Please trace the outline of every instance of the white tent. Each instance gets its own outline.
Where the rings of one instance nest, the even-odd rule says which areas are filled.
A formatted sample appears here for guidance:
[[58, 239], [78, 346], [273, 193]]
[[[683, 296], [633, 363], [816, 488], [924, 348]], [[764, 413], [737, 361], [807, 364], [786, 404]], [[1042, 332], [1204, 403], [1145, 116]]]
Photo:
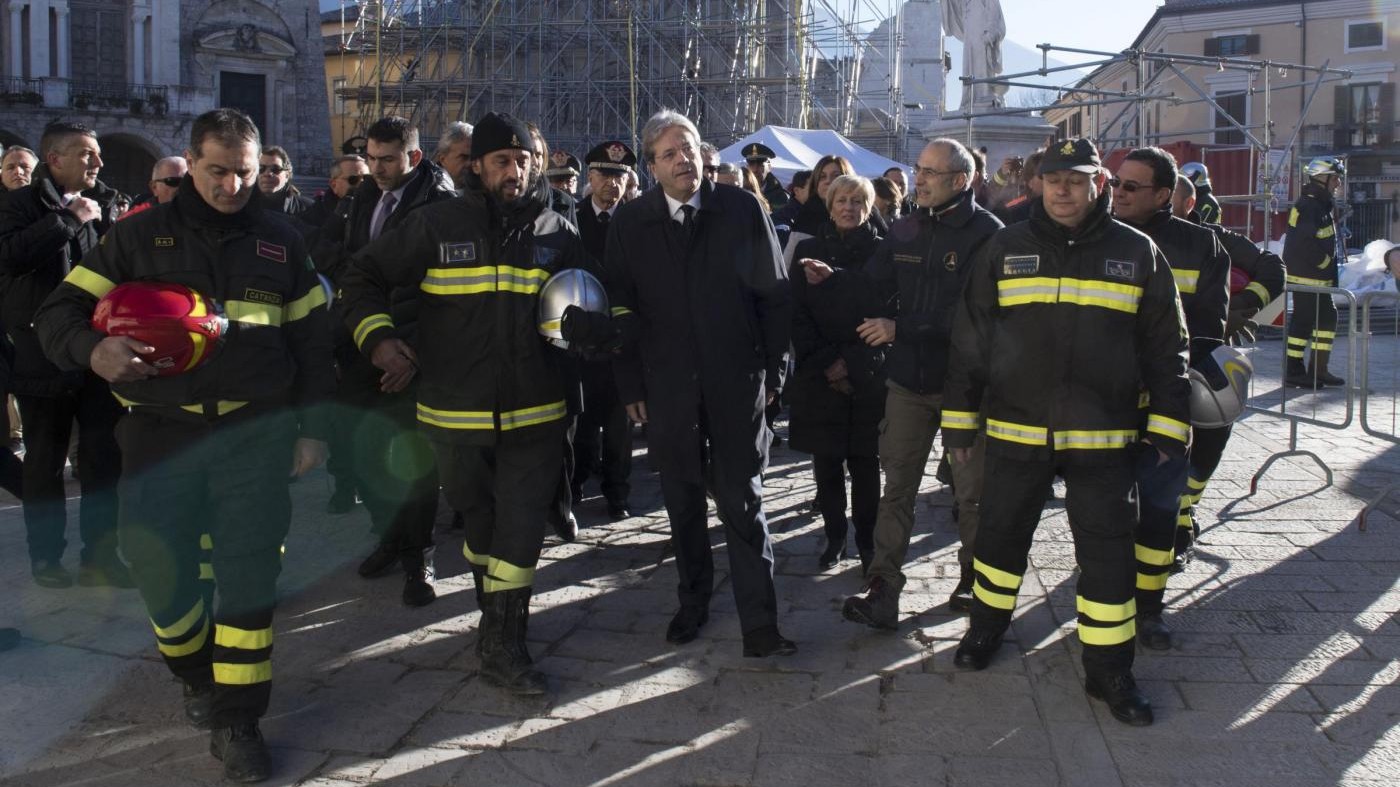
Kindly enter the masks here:
[[851, 162], [857, 174], [872, 178], [879, 177], [891, 167], [901, 167], [908, 173], [909, 167], [858, 146], [835, 131], [827, 130], [789, 128], [769, 125], [761, 128], [720, 151], [722, 161], [743, 165], [742, 148], [753, 142], [759, 142], [771, 148], [778, 155], [771, 163], [772, 172], [786, 185], [796, 171], [812, 168], [824, 155], [841, 155]]

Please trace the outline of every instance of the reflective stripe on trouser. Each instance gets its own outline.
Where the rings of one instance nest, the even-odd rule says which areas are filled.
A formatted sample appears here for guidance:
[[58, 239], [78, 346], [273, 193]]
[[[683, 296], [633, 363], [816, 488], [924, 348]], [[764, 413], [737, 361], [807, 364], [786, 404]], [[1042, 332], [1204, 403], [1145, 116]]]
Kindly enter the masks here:
[[879, 577], [899, 588], [903, 583], [902, 566], [906, 556], [914, 524], [915, 500], [940, 422], [941, 394], [921, 395], [893, 382], [887, 382], [886, 408], [880, 427], [878, 452], [885, 479], [883, 492], [879, 502], [874, 534], [874, 555], [866, 573], [866, 577]]
[[1232, 432], [1232, 425], [1217, 429], [1194, 428], [1190, 457], [1190, 465], [1186, 490], [1183, 494], [1177, 519], [1174, 552], [1180, 554], [1190, 547], [1195, 539], [1193, 508], [1200, 500], [1212, 476], [1219, 464]]
[[[119, 521], [121, 547], [156, 630], [157, 646], [170, 670], [185, 681], [216, 681], [212, 725], [221, 727], [255, 720], [265, 713], [270, 695], [272, 627], [276, 580], [281, 568], [280, 548], [288, 529], [291, 506], [285, 476], [297, 430], [293, 414], [273, 413], [229, 424], [175, 420], [139, 411], [126, 414], [116, 429], [123, 456]], [[201, 579], [202, 554], [208, 546], [211, 579]], [[216, 585], [218, 605], [210, 611], [209, 598]]]
[[558, 430], [546, 429], [528, 439], [505, 441], [492, 445], [480, 445], [434, 442], [441, 483], [450, 505], [462, 514], [464, 525], [464, 555], [472, 565], [485, 568], [483, 591], [489, 593], [531, 586], [543, 541], [547, 515], [563, 471], [563, 442]]
[[978, 570], [970, 623], [975, 628], [1003, 631], [1009, 626], [1013, 610], [988, 602], [999, 587], [1004, 598], [1006, 585], [1025, 574], [1031, 543], [1045, 503], [1046, 492], [1058, 469], [1064, 476], [1067, 488], [1067, 502], [1080, 572], [1077, 589], [1084, 668], [1091, 675], [1130, 669], [1133, 663], [1135, 626], [1133, 593], [1134, 575], [1133, 535], [1137, 522], [1134, 473], [1129, 451], [1100, 455], [1109, 460], [1091, 463], [1017, 460], [989, 450], [984, 463], [984, 476], [996, 479], [996, 493], [983, 496], [974, 565]]
[[[1137, 481], [1140, 519], [1136, 532], [1134, 551], [1136, 562], [1136, 589], [1137, 611], [1144, 613], [1159, 613], [1173, 558], [1173, 549], [1179, 505], [1187, 483], [1188, 461], [1186, 457], [1172, 457], [1159, 465], [1157, 451], [1149, 449], [1138, 453], [1135, 471]], [[1105, 623], [1101, 618], [1094, 616], [1094, 620]]]
[[1300, 292], [1292, 292], [1293, 306], [1287, 326], [1287, 357], [1300, 360], [1310, 340], [1314, 350], [1330, 351], [1338, 322], [1338, 311], [1331, 296]]

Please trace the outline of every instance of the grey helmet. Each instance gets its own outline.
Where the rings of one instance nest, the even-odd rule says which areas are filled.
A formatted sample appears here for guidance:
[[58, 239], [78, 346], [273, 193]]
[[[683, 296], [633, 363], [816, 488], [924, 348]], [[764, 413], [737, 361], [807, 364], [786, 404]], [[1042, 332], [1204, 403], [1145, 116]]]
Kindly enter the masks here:
[[549, 343], [566, 350], [570, 345], [562, 336], [562, 320], [566, 308], [572, 305], [589, 312], [609, 314], [609, 304], [605, 289], [598, 279], [586, 271], [574, 268], [561, 271], [549, 278], [540, 290], [538, 313], [538, 331]]
[[1211, 183], [1208, 168], [1202, 163], [1193, 161], [1183, 164], [1180, 168], [1179, 173], [1187, 177], [1195, 187], [1210, 187]]
[[1243, 413], [1248, 397], [1253, 368], [1249, 358], [1237, 349], [1228, 345], [1221, 345], [1212, 351], [1205, 363], [1212, 363], [1217, 366], [1226, 382], [1222, 388], [1215, 388], [1203, 373], [1195, 368], [1188, 369], [1191, 388], [1189, 399], [1192, 425], [1199, 428], [1220, 428], [1231, 424]]

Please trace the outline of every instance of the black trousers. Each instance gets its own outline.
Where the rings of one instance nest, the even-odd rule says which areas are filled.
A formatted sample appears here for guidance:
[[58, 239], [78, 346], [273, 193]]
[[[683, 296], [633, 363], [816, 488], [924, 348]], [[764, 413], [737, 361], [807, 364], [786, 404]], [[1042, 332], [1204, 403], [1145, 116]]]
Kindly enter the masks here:
[[517, 436], [494, 445], [473, 445], [434, 441], [440, 476], [449, 504], [464, 516], [464, 556], [474, 566], [485, 569], [484, 592], [490, 593], [532, 586], [544, 536], [547, 515], [553, 503], [563, 469], [563, 437], [560, 428], [550, 425], [536, 428], [537, 434]]
[[851, 502], [856, 544], [860, 555], [867, 560], [874, 559], [874, 534], [880, 497], [880, 462], [878, 457], [838, 457], [813, 455], [813, 472], [817, 489], [817, 503], [823, 518], [825, 535], [830, 542], [844, 543], [847, 535], [848, 523], [847, 516], [846, 474], [849, 470], [851, 480]]
[[431, 553], [438, 497], [438, 475], [433, 447], [417, 426], [415, 395], [411, 392], [395, 394], [376, 394], [372, 408], [358, 410], [353, 419], [354, 431], [348, 440], [358, 488], [371, 520], [373, 530], [382, 544], [398, 551], [405, 569], [420, 568]]
[[[231, 414], [216, 422], [175, 419], [145, 412], [131, 412], [122, 419], [116, 432], [126, 460], [120, 486], [120, 543], [155, 629], [158, 648], [171, 671], [185, 681], [215, 683], [213, 726], [220, 727], [256, 720], [266, 712], [271, 690], [272, 625], [283, 542], [289, 529], [291, 506], [288, 484], [297, 425], [293, 413]], [[200, 579], [204, 552], [209, 554], [210, 576]], [[216, 588], [217, 606], [210, 610], [211, 591]]]
[[1161, 464], [1142, 462], [1136, 466], [1140, 515], [1134, 548], [1136, 563], [1135, 595], [1138, 614], [1156, 614], [1162, 611], [1164, 594], [1173, 559], [1179, 507], [1186, 490], [1189, 463], [1187, 457], [1173, 457]]
[[113, 430], [123, 411], [105, 381], [88, 371], [77, 392], [53, 397], [16, 396], [24, 426], [26, 453], [23, 465], [23, 508], [30, 560], [60, 560], [66, 548], [66, 507], [63, 475], [74, 420], [78, 422], [78, 466], [81, 495], [79, 526], [82, 542], [81, 561], [86, 564], [116, 559], [116, 486], [123, 460]]
[[990, 446], [983, 465], [987, 483], [980, 507], [981, 514], [974, 555], [975, 580], [971, 622], [973, 628], [1003, 631], [1009, 626], [1034, 535], [1045, 503], [1045, 491], [1059, 471], [1067, 483], [1066, 500], [1080, 573], [1076, 598], [1079, 637], [1083, 645], [1083, 662], [1086, 673], [1093, 675], [1131, 670], [1134, 654], [1135, 620], [1133, 539], [1137, 520], [1135, 461], [1156, 462], [1156, 450], [1116, 450], [1093, 463], [1021, 460], [998, 454]]
[[1292, 294], [1293, 308], [1288, 322], [1286, 355], [1290, 361], [1301, 361], [1310, 342], [1314, 351], [1331, 352], [1338, 322], [1338, 311], [1331, 295], [1301, 292], [1296, 292]]
[[591, 474], [601, 475], [601, 492], [611, 504], [624, 505], [629, 501], [632, 464], [631, 427], [625, 408], [618, 395], [610, 363], [588, 362], [583, 365], [583, 394], [584, 408], [578, 419], [573, 443], [574, 465], [572, 484], [575, 489], [581, 488]]
[[[714, 564], [708, 529], [706, 486], [710, 486], [723, 527], [734, 594], [742, 631], [748, 633], [777, 624], [777, 603], [773, 578], [774, 560], [770, 537], [762, 507], [762, 476], [737, 469], [749, 466], [749, 461], [731, 461], [722, 445], [736, 441], [734, 436], [717, 444], [702, 417], [696, 449], [707, 458], [702, 477], [689, 477], [664, 469], [660, 472], [663, 501], [668, 513], [679, 578], [678, 593], [680, 604], [707, 607], [714, 590]], [[763, 424], [755, 421], [754, 429]]]
[[1217, 429], [1207, 429], [1193, 428], [1189, 470], [1186, 482], [1186, 488], [1181, 497], [1175, 531], [1175, 550], [1179, 553], [1189, 548], [1195, 540], [1195, 529], [1193, 511], [1219, 464], [1232, 432], [1232, 425]]

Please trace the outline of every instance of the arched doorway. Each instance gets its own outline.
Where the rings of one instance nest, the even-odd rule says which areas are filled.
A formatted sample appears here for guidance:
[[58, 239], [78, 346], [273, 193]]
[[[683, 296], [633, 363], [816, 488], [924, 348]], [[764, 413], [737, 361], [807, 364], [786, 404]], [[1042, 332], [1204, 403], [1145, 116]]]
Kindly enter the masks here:
[[157, 158], [144, 140], [124, 134], [112, 134], [99, 137], [103, 166], [99, 178], [109, 186], [133, 197], [146, 193], [150, 174]]
[[24, 138], [3, 128], [0, 128], [0, 147], [7, 149], [13, 146], [19, 146], [31, 148], [35, 147], [27, 143]]

